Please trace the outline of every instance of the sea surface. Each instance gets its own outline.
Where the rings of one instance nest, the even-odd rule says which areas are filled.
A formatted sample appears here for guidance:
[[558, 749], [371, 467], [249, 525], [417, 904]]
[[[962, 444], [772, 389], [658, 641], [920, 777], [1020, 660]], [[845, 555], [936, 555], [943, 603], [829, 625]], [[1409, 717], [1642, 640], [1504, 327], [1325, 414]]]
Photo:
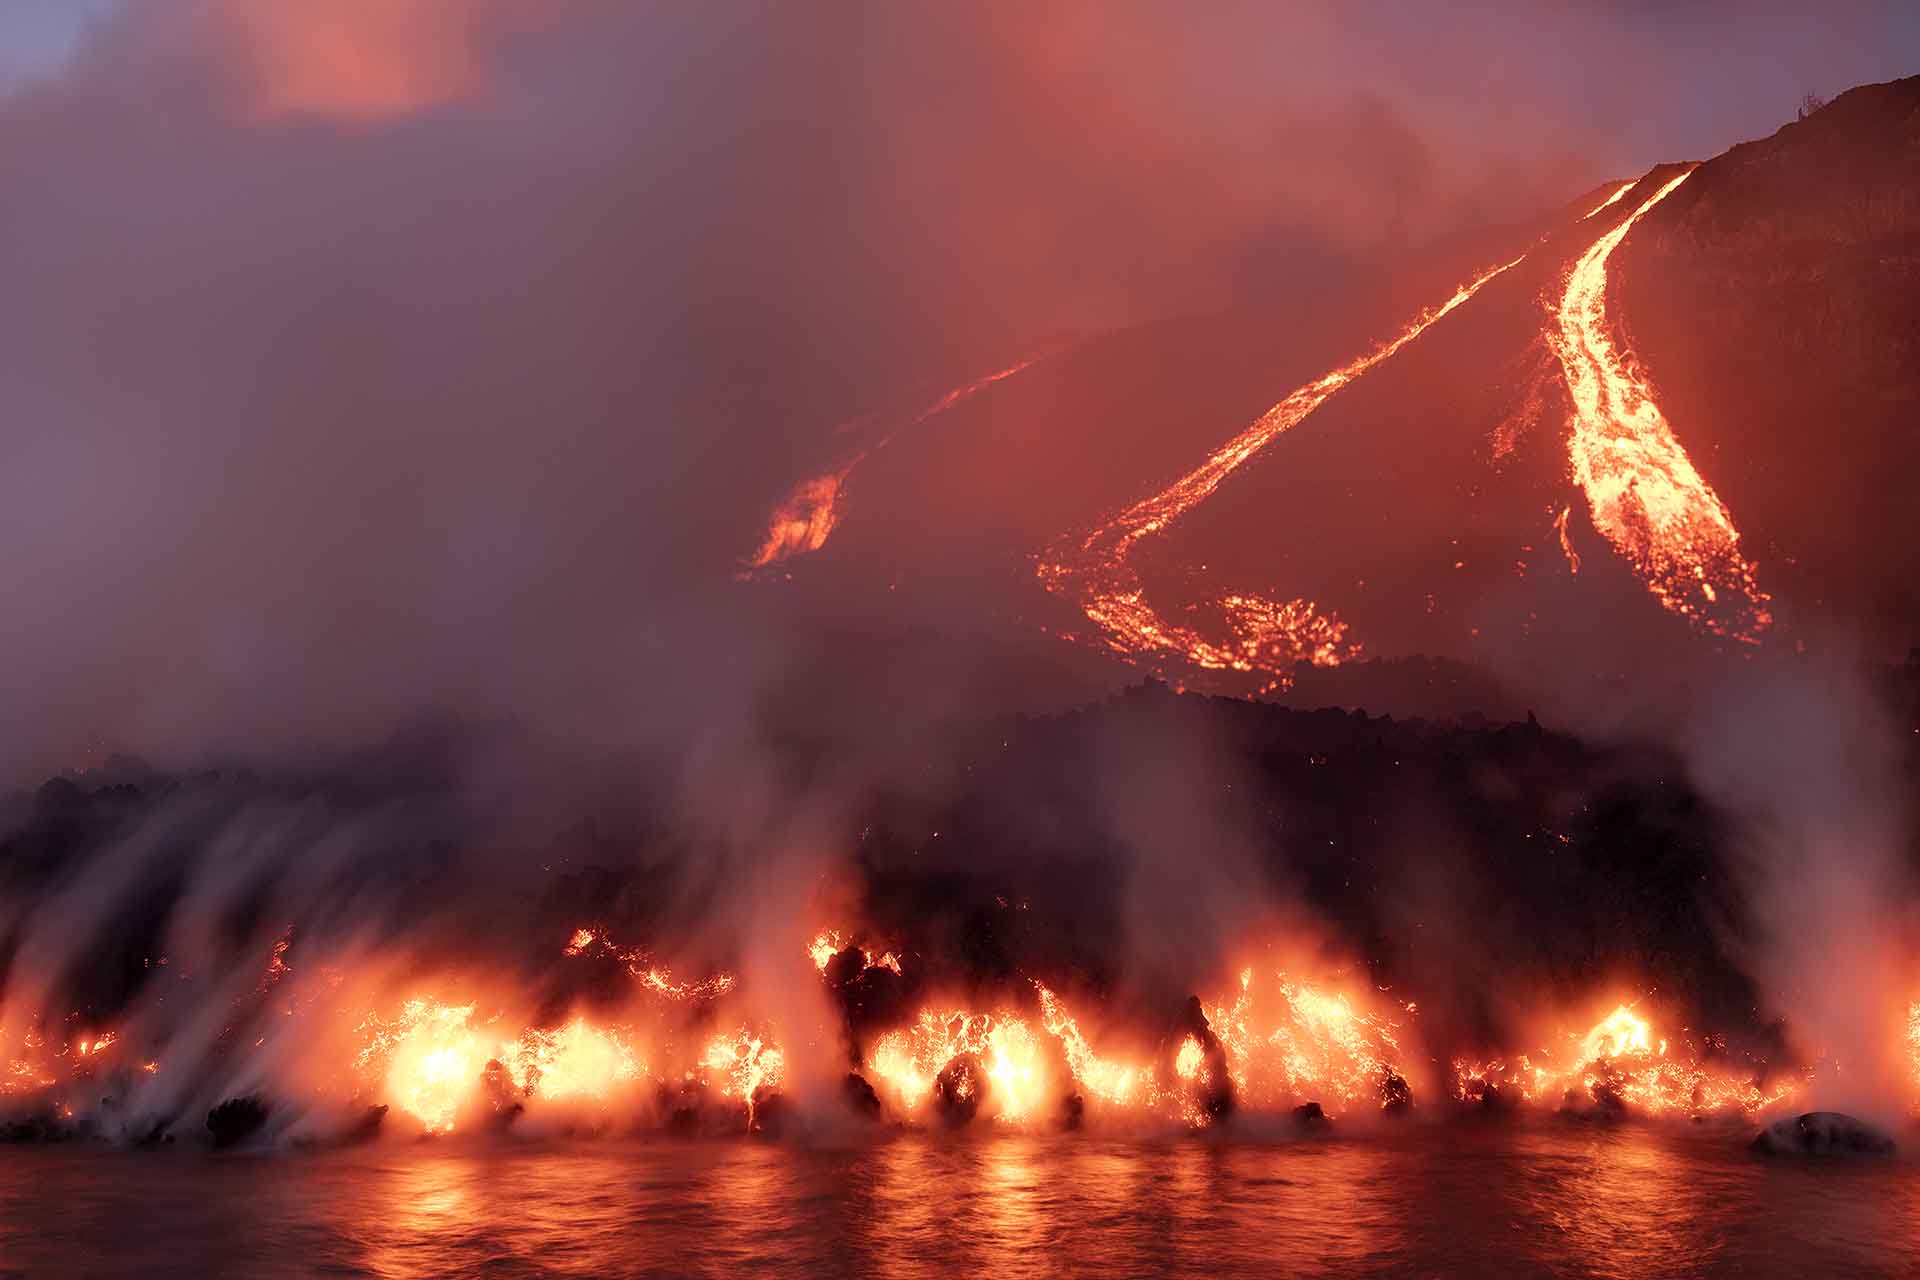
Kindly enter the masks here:
[[901, 1132], [836, 1146], [751, 1140], [395, 1141], [339, 1151], [220, 1154], [179, 1148], [138, 1152], [77, 1144], [0, 1149], [0, 1275], [171, 1276], [842, 1276], [1254, 1275], [1795, 1276], [1920, 1274], [1920, 1164], [1898, 1158], [1781, 1162], [1747, 1154], [1735, 1133], [1517, 1122], [1407, 1125], [1380, 1135], [1266, 1140], [1196, 1137], [1120, 1142], [1087, 1135], [1024, 1136]]

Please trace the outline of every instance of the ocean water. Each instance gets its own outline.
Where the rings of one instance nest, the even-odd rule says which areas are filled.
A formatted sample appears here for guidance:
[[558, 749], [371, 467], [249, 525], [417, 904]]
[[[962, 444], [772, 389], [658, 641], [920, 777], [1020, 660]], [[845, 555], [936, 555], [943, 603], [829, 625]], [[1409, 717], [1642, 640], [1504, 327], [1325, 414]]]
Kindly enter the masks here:
[[1243, 1136], [1114, 1141], [1093, 1135], [894, 1132], [836, 1145], [750, 1140], [518, 1140], [508, 1137], [379, 1143], [346, 1150], [219, 1153], [180, 1148], [127, 1151], [83, 1144], [0, 1149], [0, 1274], [35, 1276], [837, 1276], [1264, 1275], [1779, 1276], [1920, 1274], [1920, 1165], [1903, 1157], [1780, 1162], [1748, 1154], [1736, 1132], [1521, 1121], [1406, 1125], [1367, 1136], [1251, 1140]]

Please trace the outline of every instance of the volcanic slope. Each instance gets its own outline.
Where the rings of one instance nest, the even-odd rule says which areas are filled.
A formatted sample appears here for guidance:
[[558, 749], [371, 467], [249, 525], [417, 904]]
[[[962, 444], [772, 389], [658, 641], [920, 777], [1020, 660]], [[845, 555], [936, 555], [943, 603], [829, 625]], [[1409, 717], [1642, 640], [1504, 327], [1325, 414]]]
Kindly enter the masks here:
[[[1875, 562], [1881, 531], [1909, 529], [1917, 508], [1900, 483], [1916, 444], [1916, 175], [1920, 80], [1851, 91], [1808, 119], [1700, 165], [1669, 165], [1594, 189], [1546, 217], [1412, 253], [1349, 287], [1308, 289], [1264, 307], [1092, 336], [952, 406], [936, 430], [905, 435], [863, 469], [832, 540], [793, 573], [841, 598], [879, 582], [902, 615], [984, 601], [983, 616], [1052, 633], [1180, 683], [1239, 693], [1284, 689], [1302, 665], [1419, 653], [1489, 662], [1629, 667], [1655, 647], [1789, 645], [1816, 616], [1866, 626], [1881, 648], [1902, 649], [1911, 626], [1906, 543]], [[1171, 512], [1118, 536], [1128, 511]], [[1124, 573], [1084, 551], [1122, 547]]]
[[1616, 300], [1631, 328], [1634, 347], [1669, 414], [1720, 487], [1781, 606], [1782, 621], [1807, 629], [1836, 624], [1863, 632], [1891, 657], [1920, 638], [1920, 599], [1911, 586], [1920, 569], [1920, 495], [1912, 480], [1920, 466], [1920, 77], [1854, 89], [1765, 139], [1740, 145], [1706, 164], [1637, 228], [1618, 253]]

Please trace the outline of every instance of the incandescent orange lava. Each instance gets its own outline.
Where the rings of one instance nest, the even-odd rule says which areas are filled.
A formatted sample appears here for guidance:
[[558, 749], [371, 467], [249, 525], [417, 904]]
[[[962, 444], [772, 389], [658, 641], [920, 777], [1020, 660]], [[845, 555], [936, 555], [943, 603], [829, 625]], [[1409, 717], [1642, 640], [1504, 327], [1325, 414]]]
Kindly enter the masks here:
[[713, 1038], [700, 1059], [700, 1066], [710, 1073], [710, 1083], [724, 1097], [737, 1099], [745, 1104], [749, 1128], [756, 1127], [758, 1110], [767, 1093], [778, 1090], [782, 1083], [785, 1061], [783, 1051], [765, 1037], [745, 1027]]
[[1185, 476], [1084, 533], [1058, 539], [1037, 559], [1037, 574], [1048, 591], [1070, 598], [1096, 627], [1105, 646], [1126, 658], [1162, 669], [1171, 662], [1210, 671], [1230, 671], [1263, 677], [1267, 689], [1287, 687], [1301, 665], [1335, 666], [1357, 655], [1359, 646], [1346, 640], [1347, 625], [1309, 599], [1275, 600], [1242, 593], [1209, 602], [1222, 617], [1229, 639], [1211, 639], [1196, 627], [1167, 619], [1146, 600], [1144, 587], [1129, 558], [1138, 541], [1158, 533], [1212, 495], [1229, 475], [1312, 413], [1337, 391], [1395, 354], [1522, 259], [1517, 258], [1480, 274], [1435, 308], [1422, 313], [1391, 340], [1287, 396]]
[[1245, 969], [1231, 1004], [1206, 1004], [1207, 1019], [1225, 1051], [1237, 1096], [1247, 1105], [1275, 1107], [1309, 1101], [1346, 1109], [1378, 1108], [1394, 1099], [1390, 1081], [1402, 1079], [1401, 1050], [1396, 1034], [1397, 1024], [1381, 1014], [1364, 1011], [1347, 995], [1327, 991], [1279, 972], [1270, 983], [1255, 984], [1255, 970]]
[[359, 1068], [380, 1070], [386, 1099], [399, 1110], [415, 1118], [430, 1133], [452, 1132], [459, 1114], [478, 1086], [490, 1054], [481, 1036], [471, 1025], [475, 1005], [449, 1005], [425, 999], [407, 1001], [396, 1020], [389, 1022], [371, 1016], [361, 1025], [368, 1038], [356, 1061]]
[[[1128, 1125], [1217, 1126], [1235, 1111], [1275, 1114], [1313, 1103], [1336, 1118], [1399, 1110], [1416, 1101], [1409, 1077], [1425, 1080], [1417, 1008], [1353, 977], [1249, 966], [1216, 998], [1195, 997], [1180, 1020], [1157, 1031], [1084, 1025], [1049, 985], [1029, 979], [1038, 1015], [1012, 997], [983, 1009], [936, 1002], [876, 1035], [859, 1054], [859, 1070], [894, 1121], [1046, 1128], [1094, 1119]], [[349, 1024], [347, 1092], [322, 1064], [305, 1078], [322, 1097], [360, 1109], [382, 1102], [426, 1135], [443, 1135], [553, 1107], [572, 1126], [583, 1108], [595, 1127], [620, 1111], [697, 1117], [699, 1124], [754, 1131], [774, 1128], [770, 1110], [789, 1083], [791, 1024], [726, 1016], [731, 979], [719, 996], [689, 1003], [635, 969], [631, 1001], [620, 1018], [573, 1012], [562, 1021], [523, 1022], [492, 1002], [419, 996]], [[1452, 1102], [1680, 1118], [1753, 1116], [1799, 1102], [1816, 1076], [1732, 1058], [1710, 1037], [1664, 1031], [1624, 1001], [1593, 1021], [1549, 1031], [1521, 1052], [1451, 1062], [1439, 1089]], [[129, 1051], [120, 1030], [93, 1030], [50, 1042], [39, 1033], [0, 1037], [0, 1097], [40, 1100], [69, 1118], [83, 1096], [67, 1089], [121, 1089], [158, 1069]], [[1920, 1003], [1913, 1003], [1885, 1045], [1920, 1090]], [[824, 929], [807, 949], [817, 973], [857, 935]], [[575, 957], [603, 947], [625, 957], [595, 930], [583, 929], [565, 947]], [[287, 1013], [302, 1019], [329, 1016], [326, 1004], [300, 1000]], [[811, 1053], [834, 1052], [803, 1033]]]
[[1620, 184], [1615, 191], [1599, 204], [1582, 217], [1581, 221], [1587, 221], [1621, 200], [1638, 183], [1634, 181], [1627, 181]]
[[643, 1078], [647, 1069], [618, 1029], [596, 1027], [581, 1016], [555, 1030], [526, 1029], [516, 1041], [504, 1047], [500, 1058], [523, 1093], [550, 1099], [581, 1098], [604, 1101], [615, 1089]]
[[1042, 1022], [1047, 1032], [1060, 1040], [1073, 1078], [1085, 1095], [1100, 1103], [1116, 1107], [1150, 1105], [1158, 1090], [1150, 1070], [1143, 1066], [1104, 1057], [1095, 1052], [1076, 1020], [1051, 990], [1035, 982], [1042, 1012]]
[[1749, 1115], [1792, 1099], [1804, 1088], [1804, 1078], [1789, 1075], [1763, 1082], [1754, 1071], [1705, 1062], [1689, 1046], [1674, 1046], [1626, 1004], [1619, 1005], [1584, 1033], [1566, 1033], [1536, 1052], [1483, 1063], [1456, 1060], [1453, 1064], [1455, 1097], [1473, 1102], [1496, 1097], [1522, 1102], [1570, 1106], [1577, 1109], [1625, 1106], [1643, 1114], [1697, 1116], [1719, 1113]]
[[1768, 597], [1756, 584], [1754, 566], [1740, 554], [1738, 533], [1725, 506], [1695, 468], [1656, 403], [1643, 377], [1615, 346], [1606, 305], [1607, 261], [1637, 221], [1687, 179], [1686, 172], [1664, 184], [1581, 255], [1569, 274], [1550, 341], [1560, 361], [1573, 409], [1570, 449], [1573, 476], [1587, 497], [1593, 522], [1664, 607], [1710, 634], [1752, 642], [1772, 624]]
[[[1057, 1091], [1048, 1077], [1036, 1037], [1024, 1019], [1014, 1013], [976, 1014], [958, 1010], [923, 1011], [909, 1027], [886, 1033], [875, 1042], [866, 1062], [877, 1083], [910, 1118], [934, 1097], [941, 1073], [963, 1058], [977, 1060], [984, 1078], [984, 1097], [966, 1099], [995, 1120], [1016, 1123], [1035, 1118]], [[974, 1086], [969, 1080], [961, 1082], [963, 1092]]]
[[[861, 463], [888, 444], [903, 431], [919, 426], [994, 384], [1018, 374], [1043, 357], [1037, 354], [950, 390], [884, 432], [873, 444], [857, 451], [826, 472], [801, 480], [769, 516], [767, 532], [760, 546], [747, 561], [748, 572], [762, 569], [823, 548], [840, 519], [840, 501], [844, 496], [848, 480]], [[856, 423], [836, 429], [838, 435]]]
[[[846, 935], [836, 930], [822, 930], [808, 945], [808, 954], [817, 969], [824, 972], [835, 956], [848, 948], [849, 941]], [[876, 955], [864, 945], [858, 948], [863, 969], [886, 969], [897, 975], [902, 973], [901, 963], [897, 954], [889, 951]]]

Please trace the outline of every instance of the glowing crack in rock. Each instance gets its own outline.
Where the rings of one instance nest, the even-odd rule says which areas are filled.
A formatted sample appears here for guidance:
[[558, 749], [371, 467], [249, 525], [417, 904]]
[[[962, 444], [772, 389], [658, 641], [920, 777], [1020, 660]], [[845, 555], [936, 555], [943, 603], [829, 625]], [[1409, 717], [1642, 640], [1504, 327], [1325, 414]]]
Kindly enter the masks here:
[[1654, 399], [1646, 380], [1614, 344], [1606, 306], [1607, 261], [1638, 220], [1687, 179], [1691, 170], [1665, 183], [1581, 256], [1569, 274], [1549, 339], [1559, 359], [1574, 412], [1569, 444], [1573, 477], [1587, 498], [1593, 523], [1664, 607], [1707, 633], [1752, 642], [1772, 624], [1768, 596], [1756, 585], [1754, 565], [1740, 554], [1738, 533], [1725, 506], [1695, 468]]

